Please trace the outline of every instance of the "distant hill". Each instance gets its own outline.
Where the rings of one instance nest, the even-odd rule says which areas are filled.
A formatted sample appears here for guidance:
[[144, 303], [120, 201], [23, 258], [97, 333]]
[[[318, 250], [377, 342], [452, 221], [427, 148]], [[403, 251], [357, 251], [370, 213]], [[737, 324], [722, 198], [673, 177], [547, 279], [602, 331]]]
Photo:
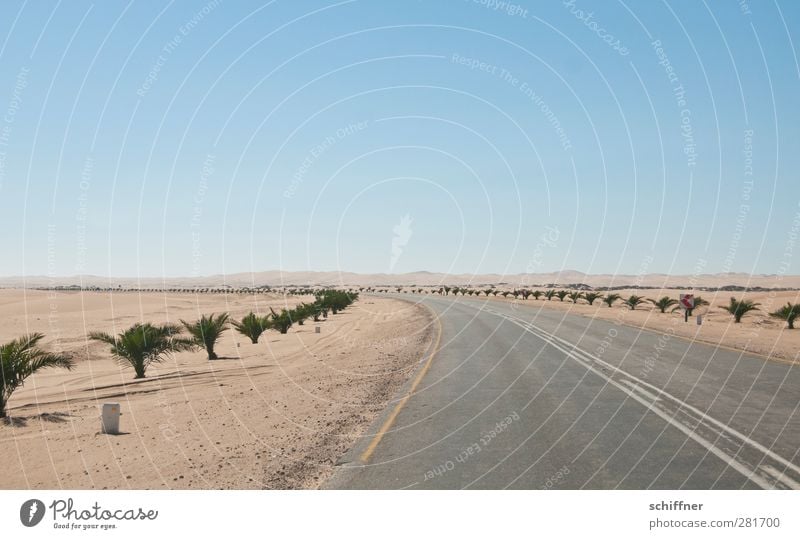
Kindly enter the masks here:
[[499, 274], [450, 274], [422, 271], [399, 274], [365, 274], [332, 271], [322, 272], [287, 272], [275, 270], [260, 272], [188, 277], [146, 278], [124, 278], [87, 275], [52, 278], [46, 276], [12, 277], [0, 277], [0, 288], [41, 288], [72, 285], [104, 288], [129, 287], [152, 288], [198, 287], [319, 286], [427, 286], [452, 285], [463, 286], [506, 285], [511, 287], [540, 286], [607, 287], [688, 288], [720, 287], [775, 288], [800, 288], [800, 276], [752, 275], [741, 273], [728, 273], [672, 276], [663, 274], [632, 275], [588, 274], [573, 270], [549, 273], [503, 275]]

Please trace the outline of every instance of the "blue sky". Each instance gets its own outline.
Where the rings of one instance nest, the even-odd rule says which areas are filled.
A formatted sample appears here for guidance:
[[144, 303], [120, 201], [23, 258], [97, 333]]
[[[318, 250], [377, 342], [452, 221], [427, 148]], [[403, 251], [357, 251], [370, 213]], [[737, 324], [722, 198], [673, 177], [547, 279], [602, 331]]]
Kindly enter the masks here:
[[577, 270], [593, 273], [705, 273], [709, 272], [798, 273], [799, 156], [800, 12], [797, 2], [591, 2], [587, 0], [503, 3], [488, 0], [219, 2], [3, 2], [0, 23], [0, 222], [5, 238], [0, 275], [49, 275], [179, 276], [279, 269], [372, 272], [443, 271], [466, 273]]

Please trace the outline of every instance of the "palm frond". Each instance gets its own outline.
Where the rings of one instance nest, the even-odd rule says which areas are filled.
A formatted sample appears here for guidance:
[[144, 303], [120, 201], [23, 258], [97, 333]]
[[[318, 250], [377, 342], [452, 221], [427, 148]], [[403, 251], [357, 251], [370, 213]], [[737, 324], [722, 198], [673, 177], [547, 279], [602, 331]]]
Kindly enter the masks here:
[[71, 355], [46, 352], [37, 346], [43, 337], [42, 333], [33, 333], [11, 341], [0, 346], [0, 398], [0, 417], [5, 417], [6, 404], [12, 393], [24, 383], [25, 379], [43, 368], [58, 367], [70, 370], [74, 367], [74, 361]]

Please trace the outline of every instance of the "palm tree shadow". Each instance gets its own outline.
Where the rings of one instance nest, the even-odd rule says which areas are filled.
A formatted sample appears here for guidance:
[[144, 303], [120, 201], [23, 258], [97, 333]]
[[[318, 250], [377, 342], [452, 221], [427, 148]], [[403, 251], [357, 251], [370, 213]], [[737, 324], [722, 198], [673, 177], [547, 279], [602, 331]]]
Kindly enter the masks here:
[[73, 417], [71, 414], [62, 412], [46, 413], [46, 412], [37, 416], [43, 421], [53, 423], [62, 423], [66, 422]]
[[18, 417], [6, 417], [2, 419], [1, 423], [8, 426], [21, 428], [28, 426], [30, 420], [38, 419], [45, 422], [52, 423], [64, 423], [68, 421], [73, 417], [71, 414], [63, 412], [55, 412], [51, 413], [45, 412], [40, 414], [26, 417], [22, 416]]
[[12, 417], [8, 416], [3, 418], [0, 422], [4, 425], [12, 427], [26, 427], [28, 423], [27, 418], [21, 417]]

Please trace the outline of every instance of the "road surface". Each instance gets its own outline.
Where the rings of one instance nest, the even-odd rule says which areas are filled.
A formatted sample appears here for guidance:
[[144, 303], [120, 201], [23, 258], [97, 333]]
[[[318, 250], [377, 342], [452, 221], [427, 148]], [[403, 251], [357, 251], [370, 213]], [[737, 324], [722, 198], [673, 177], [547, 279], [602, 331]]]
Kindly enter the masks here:
[[800, 489], [800, 368], [661, 334], [537, 307], [543, 302], [530, 300], [516, 304], [467, 298], [414, 296], [436, 314], [441, 328], [440, 342], [421, 362], [416, 374], [369, 431], [342, 460], [326, 488], [379, 489], [507, 489]]

